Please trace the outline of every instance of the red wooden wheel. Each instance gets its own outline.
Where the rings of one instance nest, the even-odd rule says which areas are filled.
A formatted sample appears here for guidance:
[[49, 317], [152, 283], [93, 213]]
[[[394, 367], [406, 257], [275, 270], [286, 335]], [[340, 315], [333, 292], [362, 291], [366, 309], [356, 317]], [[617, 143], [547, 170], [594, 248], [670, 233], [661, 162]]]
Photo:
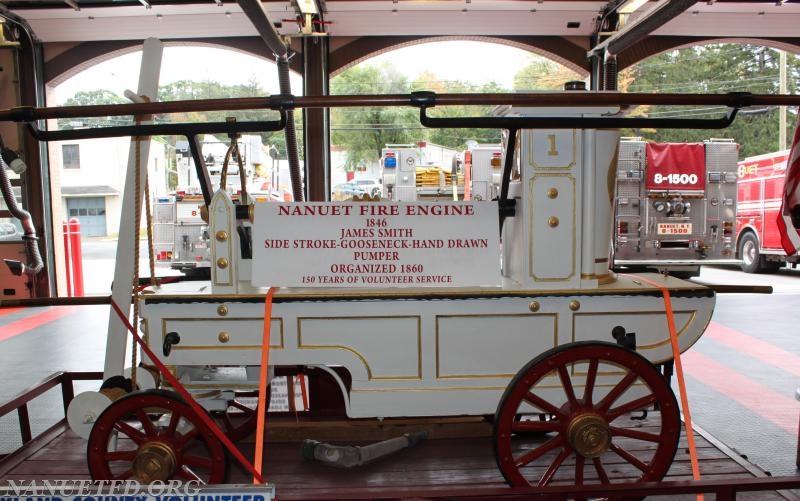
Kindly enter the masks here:
[[186, 481], [195, 480], [204, 483], [224, 483], [227, 475], [227, 457], [221, 444], [210, 429], [206, 427], [196, 413], [176, 393], [161, 390], [130, 393], [111, 404], [99, 417], [93, 427], [89, 438], [87, 457], [90, 472], [94, 480], [117, 480], [134, 479], [143, 484], [171, 479]]
[[[222, 428], [226, 435], [234, 442], [245, 438], [251, 434], [256, 428], [258, 415], [255, 409], [238, 400], [240, 398], [247, 398], [258, 397], [258, 391], [249, 391], [247, 392], [236, 392], [234, 398], [228, 402], [228, 409], [219, 415], [214, 414], [221, 422]], [[268, 386], [266, 408], [269, 408], [270, 390], [270, 386]]]
[[[527, 364], [511, 381], [499, 403], [494, 422], [494, 438], [497, 463], [508, 483], [513, 486], [542, 486], [562, 484], [587, 485], [661, 480], [669, 468], [677, 449], [681, 426], [678, 405], [672, 390], [657, 369], [641, 355], [613, 344], [598, 342], [577, 342], [549, 350]], [[629, 419], [632, 412], [649, 409], [659, 409], [640, 422]], [[553, 418], [542, 422], [537, 418], [542, 413], [550, 414]]]

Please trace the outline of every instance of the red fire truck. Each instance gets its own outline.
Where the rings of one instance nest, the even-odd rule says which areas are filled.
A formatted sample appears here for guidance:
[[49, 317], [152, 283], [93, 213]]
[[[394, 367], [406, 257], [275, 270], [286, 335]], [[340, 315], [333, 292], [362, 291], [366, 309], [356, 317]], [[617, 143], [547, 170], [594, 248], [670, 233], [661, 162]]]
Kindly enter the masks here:
[[787, 262], [795, 265], [800, 259], [800, 255], [787, 256], [782, 247], [776, 221], [780, 211], [782, 195], [784, 190], [784, 181], [789, 150], [785, 150], [772, 153], [750, 157], [738, 163], [738, 198], [736, 223], [738, 256], [742, 259], [742, 270], [749, 273], [757, 273], [774, 272]]
[[650, 143], [638, 138], [625, 138], [620, 142], [615, 199], [615, 220], [612, 256], [614, 269], [619, 271], [653, 269], [683, 276], [698, 275], [701, 264], [738, 264], [735, 254], [734, 230], [736, 207], [738, 144], [728, 139], [713, 139], [696, 143]]

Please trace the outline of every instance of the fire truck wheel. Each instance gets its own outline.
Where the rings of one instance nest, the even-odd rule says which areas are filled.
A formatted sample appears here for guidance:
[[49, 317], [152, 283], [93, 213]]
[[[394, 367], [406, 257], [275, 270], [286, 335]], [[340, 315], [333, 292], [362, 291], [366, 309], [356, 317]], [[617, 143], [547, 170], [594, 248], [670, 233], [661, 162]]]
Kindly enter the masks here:
[[129, 394], [112, 403], [99, 417], [92, 428], [88, 443], [87, 458], [90, 474], [94, 480], [113, 480], [134, 479], [143, 484], [174, 479], [185, 481], [195, 480], [205, 484], [225, 483], [228, 470], [228, 458], [222, 445], [209, 428], [205, 426], [195, 411], [174, 392], [162, 390], [149, 390]]
[[[584, 485], [656, 481], [663, 478], [671, 464], [677, 449], [681, 428], [678, 405], [673, 392], [656, 367], [636, 352], [606, 342], [576, 342], [551, 349], [528, 363], [512, 380], [500, 401], [494, 420], [494, 445], [498, 465], [508, 483], [513, 486]], [[654, 407], [659, 410], [648, 414], [644, 421], [629, 421], [629, 414]], [[551, 420], [518, 420], [519, 415], [535, 417], [543, 412], [551, 414]], [[530, 432], [545, 432], [538, 437]]]
[[747, 273], [769, 273], [777, 271], [781, 263], [773, 261], [767, 261], [765, 257], [760, 254], [758, 239], [755, 234], [748, 232], [743, 235], [739, 244], [739, 257], [742, 259], [741, 270]]

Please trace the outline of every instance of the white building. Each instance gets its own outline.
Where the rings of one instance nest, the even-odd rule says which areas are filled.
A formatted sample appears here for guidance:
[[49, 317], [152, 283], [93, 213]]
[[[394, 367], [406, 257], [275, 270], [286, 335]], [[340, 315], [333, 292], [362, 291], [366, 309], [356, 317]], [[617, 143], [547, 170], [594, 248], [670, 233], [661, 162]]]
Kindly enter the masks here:
[[[53, 142], [50, 146], [51, 171], [57, 171], [60, 175], [61, 197], [61, 213], [66, 220], [76, 216], [81, 224], [81, 232], [83, 236], [97, 236], [114, 235], [118, 233], [123, 190], [131, 142], [129, 137]], [[167, 191], [167, 180], [165, 144], [151, 140], [147, 162], [149, 175], [150, 196], [166, 195]]]

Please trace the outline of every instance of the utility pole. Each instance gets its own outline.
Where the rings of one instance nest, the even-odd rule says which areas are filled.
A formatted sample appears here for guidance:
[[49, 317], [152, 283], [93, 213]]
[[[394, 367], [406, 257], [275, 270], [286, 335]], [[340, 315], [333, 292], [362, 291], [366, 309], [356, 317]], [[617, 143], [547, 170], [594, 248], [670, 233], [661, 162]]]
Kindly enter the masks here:
[[[786, 51], [782, 50], [779, 50], [779, 93], [782, 95], [787, 92], [787, 67], [786, 69], [787, 59]], [[783, 150], [787, 148], [787, 136], [786, 132], [787, 112], [787, 106], [779, 106], [779, 150]]]

